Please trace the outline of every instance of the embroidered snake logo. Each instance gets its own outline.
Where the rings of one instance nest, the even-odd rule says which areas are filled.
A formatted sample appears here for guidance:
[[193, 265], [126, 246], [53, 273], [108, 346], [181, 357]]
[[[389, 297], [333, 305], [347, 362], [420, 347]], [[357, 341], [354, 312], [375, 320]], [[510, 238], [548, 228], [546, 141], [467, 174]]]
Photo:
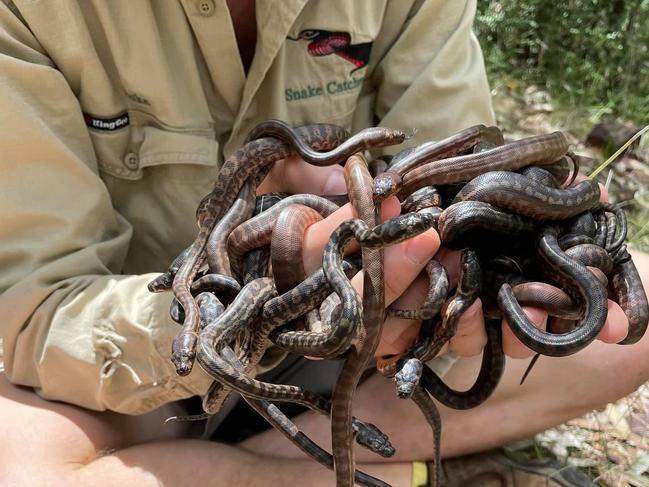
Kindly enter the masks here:
[[350, 73], [350, 74], [366, 66], [369, 59], [372, 42], [355, 44], [351, 44], [351, 35], [346, 32], [337, 32], [321, 30], [309, 29], [300, 31], [297, 38], [286, 37], [290, 40], [296, 41], [303, 40], [309, 41], [307, 48], [309, 55], [316, 57], [325, 56], [333, 54], [337, 55], [356, 66]]

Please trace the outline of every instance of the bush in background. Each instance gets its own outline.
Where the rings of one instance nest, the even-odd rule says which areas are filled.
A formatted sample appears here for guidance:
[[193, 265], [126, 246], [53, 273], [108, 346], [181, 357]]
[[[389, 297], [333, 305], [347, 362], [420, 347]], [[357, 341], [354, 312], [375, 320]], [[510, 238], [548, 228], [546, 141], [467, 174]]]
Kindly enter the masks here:
[[480, 0], [478, 4], [475, 29], [482, 45], [489, 74], [493, 78], [517, 78], [528, 84], [544, 85], [554, 98], [562, 103], [577, 107], [598, 107], [607, 112], [643, 125], [649, 123], [649, 0], [566, 0], [562, 1], [536, 0]]

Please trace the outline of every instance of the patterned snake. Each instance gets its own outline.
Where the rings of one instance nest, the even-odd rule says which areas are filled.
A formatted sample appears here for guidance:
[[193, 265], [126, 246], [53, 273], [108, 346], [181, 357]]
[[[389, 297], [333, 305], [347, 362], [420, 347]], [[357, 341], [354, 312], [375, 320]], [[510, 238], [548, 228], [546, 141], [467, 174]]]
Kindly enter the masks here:
[[[302, 157], [308, 155], [317, 160], [317, 165], [332, 165], [344, 160], [359, 149], [368, 147], [395, 144], [405, 140], [405, 134], [401, 131], [384, 128], [372, 131], [368, 134], [358, 134], [347, 141], [347, 134], [343, 129], [332, 125], [317, 124], [290, 130], [294, 137], [292, 146], [275, 137], [256, 138], [251, 134], [251, 140], [226, 160], [218, 175], [212, 191], [206, 199], [205, 217], [202, 219], [200, 231], [187, 258], [180, 267], [174, 279], [172, 288], [185, 313], [185, 320], [182, 331], [177, 336], [172, 345], [172, 360], [179, 375], [187, 375], [192, 369], [198, 337], [199, 310], [190, 292], [191, 282], [204, 260], [206, 244], [215, 225], [228, 211], [246, 181], [253, 175], [268, 167], [274, 162], [288, 157], [295, 147]], [[329, 151], [321, 153], [316, 151]]]
[[[330, 469], [334, 469], [334, 464], [332, 455], [323, 449], [301, 432], [293, 422], [288, 418], [275, 406], [268, 401], [264, 400], [254, 399], [247, 396], [243, 396], [245, 401], [256, 411], [287, 438], [306, 454], [324, 466]], [[386, 483], [376, 478], [357, 470], [354, 474], [354, 479], [358, 484], [369, 487], [390, 487]], [[228, 347], [224, 347], [221, 353], [224, 359], [228, 361], [233, 367], [243, 370], [243, 366], [234, 352]]]
[[553, 356], [564, 356], [574, 353], [588, 345], [598, 334], [604, 325], [607, 315], [607, 293], [600, 281], [584, 266], [566, 255], [559, 246], [557, 239], [560, 229], [556, 226], [549, 226], [544, 229], [539, 237], [538, 250], [547, 265], [554, 269], [566, 288], [584, 307], [584, 317], [575, 329], [567, 333], [557, 335], [538, 329], [526, 316], [513, 294], [511, 287], [506, 283], [502, 285], [498, 294], [498, 301], [502, 312], [515, 335], [527, 346], [538, 353]]
[[[322, 396], [296, 386], [283, 386], [266, 383], [250, 378], [243, 370], [222, 357], [220, 353], [229, 339], [243, 329], [255, 316], [259, 315], [264, 304], [275, 293], [273, 281], [269, 278], [261, 278], [244, 286], [234, 303], [223, 313], [217, 313], [212, 321], [206, 325], [199, 337], [197, 359], [199, 364], [206, 372], [221, 383], [249, 398], [277, 401], [288, 401], [306, 406], [321, 414], [329, 415], [331, 408], [330, 402]], [[383, 434], [384, 441], [374, 444], [375, 451], [385, 456], [390, 456], [395, 452]], [[374, 442], [377, 435], [371, 432], [355, 436], [358, 442], [369, 438]], [[354, 419], [353, 426], [356, 431], [368, 429], [366, 424]], [[246, 370], [255, 363], [249, 363], [244, 366]]]

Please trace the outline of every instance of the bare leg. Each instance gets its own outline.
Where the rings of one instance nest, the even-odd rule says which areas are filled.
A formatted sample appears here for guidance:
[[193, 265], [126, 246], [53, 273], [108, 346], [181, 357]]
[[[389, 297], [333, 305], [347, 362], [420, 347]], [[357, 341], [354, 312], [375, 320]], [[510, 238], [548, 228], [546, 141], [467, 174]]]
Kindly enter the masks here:
[[[308, 485], [316, 487], [330, 486], [334, 481], [333, 474], [313, 461], [285, 460], [264, 457], [235, 448], [206, 441], [177, 439], [184, 433], [185, 425], [163, 425], [163, 419], [177, 413], [172, 405], [145, 416], [131, 417], [108, 413], [98, 413], [63, 404], [44, 401], [29, 390], [11, 386], [4, 376], [0, 373], [0, 430], [3, 440], [0, 444], [0, 485], [57, 485], [93, 487], [97, 486], [136, 485], [140, 487], [165, 487], [194, 485], [207, 486], [245, 485], [250, 487], [263, 486], [304, 485], [304, 479], [309, 479]], [[366, 471], [396, 486], [408, 485], [411, 469], [409, 463], [362, 466]]]
[[[529, 360], [509, 360], [501, 383], [492, 397], [478, 408], [465, 411], [455, 411], [439, 405], [443, 424], [442, 444], [442, 456], [450, 457], [493, 448], [513, 440], [527, 437], [613, 401], [630, 393], [649, 378], [649, 333], [638, 344], [629, 346], [606, 345], [598, 341], [576, 355], [563, 358], [541, 357], [532, 373], [522, 387], [519, 382]], [[419, 412], [412, 402], [397, 399], [392, 382], [374, 375], [359, 390], [354, 414], [376, 424], [389, 436], [397, 451], [392, 460], [407, 461], [432, 458], [432, 436]], [[243, 447], [262, 454], [300, 458], [300, 453], [287, 444], [273, 432], [269, 431], [243, 442]], [[480, 363], [480, 357], [460, 360], [444, 379], [456, 389], [468, 389], [476, 376]], [[324, 445], [328, 444], [329, 424], [326, 418], [304, 413], [295, 422], [316, 441]], [[357, 459], [363, 462], [380, 461], [376, 456], [357, 447]]]

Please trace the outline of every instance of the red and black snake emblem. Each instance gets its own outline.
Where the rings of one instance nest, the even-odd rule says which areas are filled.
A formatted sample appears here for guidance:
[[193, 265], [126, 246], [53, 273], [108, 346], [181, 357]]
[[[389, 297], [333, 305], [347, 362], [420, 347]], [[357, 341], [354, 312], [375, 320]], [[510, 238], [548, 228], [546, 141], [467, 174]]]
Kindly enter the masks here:
[[333, 54], [337, 55], [356, 66], [350, 74], [366, 66], [369, 59], [372, 42], [355, 44], [351, 44], [351, 35], [346, 32], [337, 32], [309, 29], [300, 31], [297, 38], [287, 38], [294, 41], [305, 40], [310, 41], [307, 46], [307, 52], [312, 56], [318, 57]]

